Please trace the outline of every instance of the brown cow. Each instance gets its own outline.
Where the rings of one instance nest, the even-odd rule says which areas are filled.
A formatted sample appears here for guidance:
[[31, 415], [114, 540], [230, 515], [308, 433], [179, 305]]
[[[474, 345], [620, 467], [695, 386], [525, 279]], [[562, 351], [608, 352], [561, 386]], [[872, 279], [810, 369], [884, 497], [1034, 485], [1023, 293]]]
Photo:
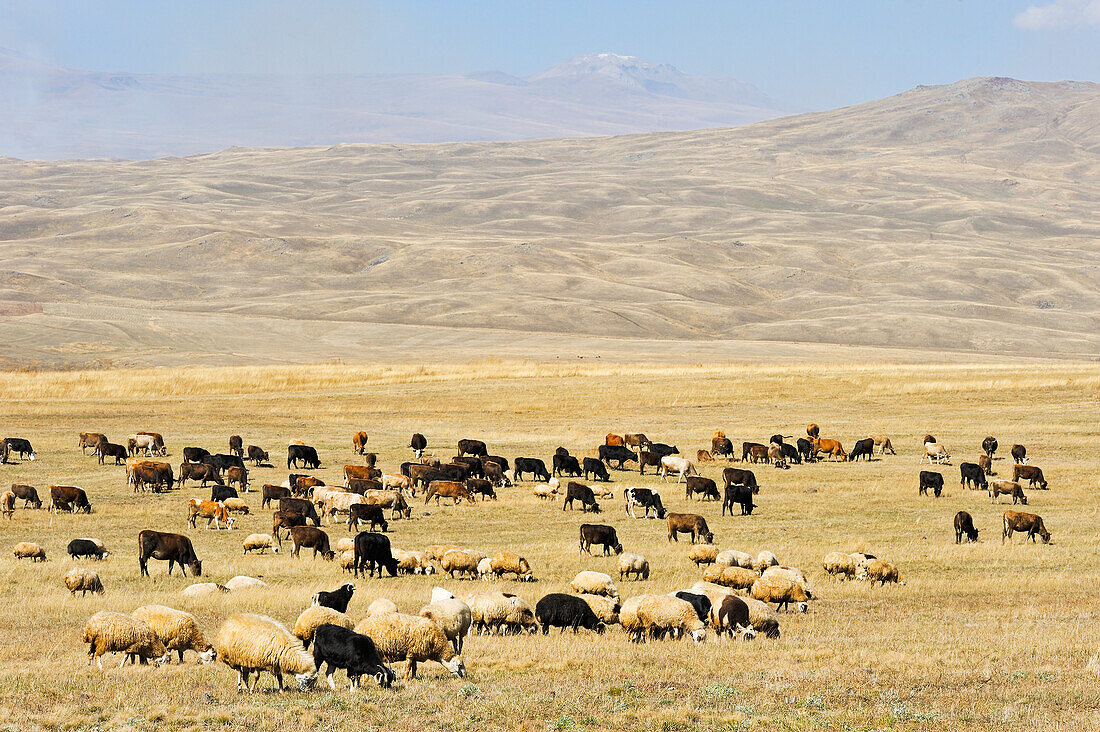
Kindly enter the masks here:
[[992, 468], [992, 460], [988, 454], [984, 454], [978, 457], [978, 464], [986, 475], [996, 475]]
[[61, 509], [72, 513], [82, 512], [91, 514], [91, 506], [84, 489], [74, 486], [52, 485], [50, 489], [51, 500], [50, 511], [55, 514]]
[[174, 562], [180, 564], [183, 575], [187, 577], [187, 568], [191, 569], [194, 576], [202, 576], [202, 562], [198, 559], [190, 539], [184, 535], [150, 530], [144, 530], [139, 533], [139, 563], [141, 576], [149, 576], [147, 562], [150, 558], [169, 561], [168, 575], [171, 574]]
[[293, 541], [293, 548], [292, 553], [296, 558], [300, 556], [301, 547], [313, 548], [314, 552], [313, 556], [314, 560], [319, 552], [325, 561], [334, 559], [335, 552], [330, 549], [330, 544], [328, 534], [319, 528], [307, 526], [295, 526], [290, 529], [290, 535]]
[[201, 463], [184, 462], [180, 464], [179, 473], [177, 480], [177, 484], [182, 487], [187, 479], [198, 480], [201, 482], [201, 487], [205, 488], [209, 480], [218, 485], [225, 485], [217, 471], [213, 466]]
[[1012, 504], [1020, 503], [1027, 505], [1027, 499], [1019, 483], [1010, 481], [997, 480], [988, 482], [988, 492], [991, 498], [991, 503], [995, 502], [999, 504], [999, 499], [1001, 495], [1012, 496]]
[[464, 483], [456, 481], [433, 480], [429, 485], [426, 494], [425, 505], [434, 497], [439, 505], [441, 498], [451, 497], [453, 501], [453, 505], [457, 505], [460, 500], [464, 499], [471, 503], [475, 502], [473, 497], [469, 489]]
[[626, 443], [622, 436], [612, 433], [608, 433], [605, 437], [605, 445], [617, 446], [624, 447]]
[[712, 463], [716, 461], [710, 452], [704, 449], [697, 450], [697, 463]]
[[830, 460], [836, 459], [846, 461], [847, 455], [839, 441], [831, 439], [814, 438], [813, 443], [813, 451], [812, 456], [815, 460], [819, 452], [824, 452], [828, 454]]
[[290, 497], [291, 493], [289, 489], [283, 486], [265, 484], [262, 488], [262, 497], [261, 508], [267, 508], [271, 501], [277, 501], [280, 499]]
[[371, 490], [384, 490], [385, 486], [379, 481], [371, 479], [361, 478], [350, 478], [347, 482], [347, 491], [362, 495]]
[[651, 466], [655, 468], [655, 472], [659, 472], [661, 467], [661, 459], [662, 455], [646, 451], [639, 451], [639, 470], [641, 475], [644, 475], [644, 468], [647, 466]]
[[409, 518], [411, 515], [411, 509], [401, 491], [375, 490], [369, 490], [363, 494], [366, 505], [376, 505], [385, 508], [391, 508], [391, 518], [396, 519], [400, 517]]
[[144, 493], [146, 486], [150, 486], [155, 494], [165, 490], [170, 490], [174, 484], [174, 476], [172, 466], [168, 463], [164, 463], [148, 460], [128, 459], [126, 468], [128, 483], [134, 492], [140, 487]]
[[1029, 481], [1029, 487], [1034, 487], [1037, 483], [1041, 489], [1045, 490], [1049, 487], [1041, 469], [1036, 466], [1016, 464], [1013, 470], [1013, 481], [1018, 481], [1022, 478]]
[[761, 462], [767, 463], [769, 460], [769, 447], [761, 444], [753, 444], [748, 447], [747, 456], [750, 461], [754, 463]]
[[1027, 537], [1034, 543], [1036, 533], [1040, 536], [1044, 544], [1050, 543], [1051, 534], [1045, 527], [1043, 520], [1039, 515], [1009, 510], [1004, 513], [1003, 522], [1002, 544], [1007, 539], [1011, 542], [1012, 534], [1017, 531], [1027, 532]]
[[627, 446], [639, 450], [651, 444], [651, 442], [647, 436], [643, 433], [625, 433], [624, 440]]
[[231, 435], [229, 438], [229, 453], [243, 458], [244, 454], [242, 437], [239, 435]]
[[35, 509], [41, 509], [42, 505], [42, 501], [35, 487], [29, 485], [19, 484], [13, 484], [10, 491], [19, 499], [24, 501], [23, 509], [25, 509], [32, 504]]
[[[378, 480], [381, 476], [381, 470], [368, 465], [344, 465], [344, 486], [347, 487], [349, 479], [361, 479]], [[412, 467], [410, 465], [410, 473]]]
[[123, 465], [129, 454], [128, 450], [126, 446], [107, 442], [97, 444], [97, 450], [100, 464], [103, 465], [106, 458], [111, 457], [115, 458], [115, 465]]
[[10, 520], [13, 518], [15, 510], [16, 494], [10, 490], [7, 490], [0, 498], [0, 513]]
[[273, 512], [272, 534], [278, 541], [281, 547], [282, 538], [279, 529], [286, 529], [288, 534], [293, 527], [298, 526], [305, 526], [307, 520], [305, 516], [299, 512], [287, 510], [277, 510]]
[[81, 432], [79, 435], [79, 441], [78, 445], [81, 449], [83, 454], [88, 454], [84, 451], [90, 447], [95, 451], [100, 441], [107, 442], [106, 436], [102, 433], [90, 432]]
[[221, 523], [225, 524], [225, 529], [233, 529], [234, 521], [229, 515], [224, 503], [191, 498], [188, 503], [188, 524], [195, 529], [197, 518], [206, 518], [208, 530], [213, 522], [215, 530], [222, 528]]
[[311, 497], [315, 488], [324, 486], [326, 485], [324, 481], [313, 476], [305, 475], [295, 475], [290, 482], [292, 491], [295, 496], [303, 497]]
[[237, 466], [231, 466], [226, 469], [226, 476], [225, 480], [227, 485], [231, 486], [237, 484], [242, 492], [248, 492], [248, 469]]
[[668, 529], [668, 541], [678, 541], [678, 533], [690, 533], [693, 545], [697, 538], [704, 543], [713, 543], [714, 535], [709, 529], [704, 517], [696, 514], [674, 513], [669, 513], [667, 517]]
[[253, 461], [255, 466], [259, 466], [269, 460], [269, 456], [268, 452], [257, 446], [253, 445], [249, 445], [247, 450], [248, 460]]
[[138, 431], [134, 434], [141, 435], [146, 435], [153, 438], [155, 446], [154, 452], [155, 452], [162, 456], [167, 456], [167, 452], [164, 444], [164, 440], [162, 434], [157, 432], [143, 431]]
[[359, 431], [354, 434], [352, 439], [354, 451], [358, 454], [362, 455], [365, 451], [365, 447], [369, 437], [365, 431]]
[[818, 425], [814, 423], [808, 423], [806, 430], [807, 434], [811, 439], [815, 439], [819, 437], [820, 430]]

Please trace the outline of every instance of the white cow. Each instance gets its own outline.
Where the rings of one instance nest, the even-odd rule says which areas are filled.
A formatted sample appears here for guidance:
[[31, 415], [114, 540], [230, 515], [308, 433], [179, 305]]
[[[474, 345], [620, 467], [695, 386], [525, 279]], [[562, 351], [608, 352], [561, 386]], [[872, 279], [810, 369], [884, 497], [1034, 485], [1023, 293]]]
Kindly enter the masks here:
[[927, 457], [930, 465], [934, 462], [937, 464], [949, 464], [950, 456], [942, 444], [937, 442], [926, 442], [924, 445], [925, 449], [925, 453], [920, 462], [923, 462], [924, 458]]
[[678, 476], [677, 483], [679, 483], [687, 476], [694, 476], [698, 475], [694, 465], [688, 459], [670, 455], [661, 457], [661, 472], [662, 480], [667, 481], [667, 476], [670, 471], [677, 472]]

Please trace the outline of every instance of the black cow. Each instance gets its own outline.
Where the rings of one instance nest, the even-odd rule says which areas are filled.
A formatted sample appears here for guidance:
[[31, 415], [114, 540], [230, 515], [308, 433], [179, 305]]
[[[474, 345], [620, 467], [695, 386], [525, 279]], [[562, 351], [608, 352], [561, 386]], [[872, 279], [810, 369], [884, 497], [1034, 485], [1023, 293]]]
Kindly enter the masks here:
[[[638, 461], [638, 454], [624, 446], [606, 445], [601, 445], [598, 449], [599, 459], [610, 466], [620, 470], [625, 469], [625, 463], [628, 461]], [[612, 463], [618, 463], [613, 466]]]
[[639, 471], [641, 475], [645, 475], [644, 471], [645, 467], [650, 466], [655, 468], [655, 472], [659, 472], [661, 467], [661, 455], [646, 451], [639, 451]]
[[269, 505], [271, 501], [291, 497], [291, 489], [281, 486], [266, 484], [262, 488], [262, 500], [261, 507], [265, 508]]
[[875, 447], [873, 438], [865, 438], [856, 441], [851, 451], [848, 456], [848, 461], [854, 461], [863, 456], [867, 461], [871, 461]]
[[220, 472], [223, 472], [230, 467], [237, 467], [244, 468], [244, 462], [241, 456], [224, 454], [215, 454], [206, 456], [200, 461], [204, 464], [210, 465]]
[[413, 450], [416, 457], [419, 458], [423, 453], [427, 445], [426, 438], [421, 433], [414, 433], [412, 436], [409, 447]]
[[653, 510], [656, 518], [663, 519], [666, 514], [660, 495], [653, 490], [642, 488], [629, 488], [624, 491], [626, 512], [635, 519], [634, 506], [644, 508], [644, 517], [648, 518], [651, 510]]
[[237, 498], [238, 496], [236, 489], [230, 486], [218, 485], [212, 486], [211, 497], [210, 501], [223, 501], [229, 498]]
[[483, 461], [483, 466], [486, 480], [490, 481], [494, 486], [504, 486], [506, 482], [503, 469], [499, 463], [492, 461]]
[[352, 691], [356, 691], [362, 676], [371, 676], [376, 680], [381, 688], [390, 688], [396, 678], [396, 673], [384, 663], [372, 639], [336, 624], [326, 623], [317, 627], [313, 639], [313, 655], [315, 666], [319, 673], [323, 664], [327, 664], [326, 679], [331, 689], [335, 690], [334, 674], [336, 669], [344, 669], [347, 673]]
[[568, 475], [572, 477], [580, 477], [582, 474], [581, 466], [576, 457], [567, 454], [563, 455], [556, 453], [553, 457], [552, 465], [553, 465], [553, 475]]
[[792, 464], [798, 465], [802, 464], [802, 458], [796, 446], [784, 442], [779, 446], [785, 460]]
[[762, 448], [766, 451], [767, 447], [759, 443], [745, 441], [742, 444], [743, 449], [741, 459], [742, 463], [747, 461], [753, 448]]
[[516, 457], [514, 463], [514, 474], [516, 482], [523, 481], [522, 477], [523, 473], [531, 473], [534, 478], [548, 482], [551, 476], [547, 470], [543, 460], [535, 458]]
[[74, 560], [78, 557], [93, 557], [98, 560], [102, 560], [104, 556], [109, 555], [110, 552], [106, 550], [103, 546], [90, 539], [79, 538], [72, 540], [68, 545], [67, 552]]
[[988, 489], [988, 483], [985, 476], [985, 472], [977, 463], [962, 462], [959, 467], [961, 476], [960, 485], [964, 485], [975, 488]]
[[488, 455], [485, 442], [479, 440], [467, 439], [460, 439], [458, 442], [458, 451], [459, 455], [471, 455], [483, 457]]
[[583, 461], [583, 472], [585, 480], [588, 480], [590, 474], [595, 478], [605, 482], [611, 481], [610, 476], [603, 462], [595, 458], [585, 457]]
[[668, 455], [679, 454], [679, 450], [676, 446], [672, 446], [662, 443], [649, 443], [647, 451], [659, 455], [663, 457]]
[[605, 627], [584, 599], [576, 596], [563, 593], [551, 593], [540, 599], [536, 605], [535, 612], [536, 619], [540, 623], [543, 635], [548, 634], [551, 627], [558, 627], [564, 632], [566, 628], [571, 628], [575, 634], [579, 627], [602, 633]]
[[1015, 463], [1019, 464], [1023, 464], [1027, 462], [1026, 455], [1026, 447], [1021, 444], [1014, 444], [1011, 449], [1010, 453]]
[[467, 470], [467, 476], [473, 478], [482, 478], [485, 476], [483, 462], [481, 458], [468, 456], [452, 457], [452, 464], [466, 466]]
[[497, 496], [494, 489], [492, 482], [486, 479], [476, 478], [472, 478], [466, 481], [466, 486], [472, 495], [480, 495], [493, 500], [497, 500]]
[[298, 498], [283, 497], [279, 499], [279, 511], [287, 513], [296, 513], [312, 521], [316, 527], [320, 527], [320, 519], [317, 513], [314, 505], [310, 500]]
[[15, 438], [7, 437], [3, 439], [11, 453], [19, 453], [20, 459], [26, 458], [33, 462], [36, 458], [36, 454], [28, 440], [21, 438]]
[[700, 476], [686, 476], [686, 497], [691, 498], [695, 495], [700, 494], [703, 500], [710, 499], [719, 501], [720, 497], [714, 480]]
[[330, 608], [342, 613], [346, 613], [348, 605], [355, 591], [355, 586], [349, 582], [342, 585], [334, 591], [319, 591], [312, 597], [313, 604]]
[[992, 460], [999, 446], [998, 441], [992, 436], [987, 436], [982, 443], [982, 448], [986, 455]]
[[149, 576], [147, 564], [149, 558], [169, 561], [168, 574], [171, 575], [174, 563], [179, 563], [184, 576], [187, 577], [187, 568], [191, 569], [194, 576], [201, 576], [202, 562], [198, 559], [190, 539], [182, 534], [169, 533], [150, 530], [142, 530], [138, 538], [140, 575]]
[[249, 445], [247, 451], [247, 459], [253, 462], [257, 466], [267, 462], [269, 459], [268, 453], [257, 446]]
[[184, 461], [189, 462], [201, 463], [203, 459], [211, 454], [208, 450], [200, 447], [183, 447], [183, 453]]
[[734, 468], [730, 467], [723, 470], [724, 484], [727, 486], [735, 484], [744, 485], [752, 489], [753, 494], [759, 493], [759, 486], [755, 475], [752, 470]]
[[292, 444], [288, 446], [287, 469], [294, 468], [299, 468], [299, 462], [307, 469], [320, 469], [320, 461], [316, 450], [313, 446]]
[[373, 577], [377, 568], [379, 579], [383, 576], [382, 572], [383, 568], [392, 576], [397, 576], [397, 561], [393, 558], [389, 538], [382, 534], [367, 532], [362, 532], [356, 535], [354, 542], [354, 576], [358, 577], [360, 569], [369, 572], [369, 576]]
[[918, 495], [927, 495], [927, 490], [932, 487], [935, 497], [939, 498], [943, 490], [944, 480], [943, 475], [934, 471], [927, 471], [921, 470], [919, 477], [919, 490]]
[[115, 465], [119, 465], [124, 464], [129, 455], [126, 446], [112, 443], [100, 443], [97, 447], [99, 454], [99, 463], [104, 464], [105, 458], [112, 457], [115, 459]]
[[725, 516], [727, 508], [732, 517], [735, 504], [740, 506], [741, 515], [751, 515], [754, 508], [756, 507], [753, 501], [753, 492], [752, 488], [746, 485], [734, 483], [727, 483], [725, 487], [725, 493], [722, 510], [722, 515]]
[[506, 471], [510, 469], [510, 463], [505, 457], [488, 455], [482, 457], [482, 463], [490, 462], [494, 462], [499, 465], [502, 471]]
[[599, 513], [600, 509], [593, 492], [589, 486], [571, 480], [567, 485], [567, 489], [565, 499], [563, 502], [563, 512], [567, 507], [571, 509], [574, 498], [581, 502], [583, 511], [591, 511], [595, 513]]
[[956, 534], [956, 544], [962, 543], [964, 534], [967, 538], [967, 542], [976, 542], [978, 537], [978, 531], [974, 526], [972, 517], [967, 511], [959, 511], [954, 518], [954, 526]]
[[580, 528], [580, 549], [585, 552], [591, 554], [591, 548], [593, 544], [604, 546], [603, 555], [609, 555], [612, 551], [616, 554], [622, 554], [623, 548], [617, 537], [617, 533], [614, 527], [604, 525], [582, 524]]
[[349, 507], [348, 530], [353, 531], [357, 530], [360, 523], [369, 524], [371, 531], [376, 531], [376, 526], [380, 527], [382, 532], [388, 531], [388, 523], [384, 516], [383, 507], [378, 505], [361, 504], [353, 504]]
[[734, 449], [732, 441], [728, 438], [724, 437], [712, 439], [712, 454], [716, 457], [722, 456], [732, 458], [734, 457]]
[[796, 451], [804, 462], [813, 462], [813, 445], [811, 441], [805, 438], [798, 438], [796, 442]]

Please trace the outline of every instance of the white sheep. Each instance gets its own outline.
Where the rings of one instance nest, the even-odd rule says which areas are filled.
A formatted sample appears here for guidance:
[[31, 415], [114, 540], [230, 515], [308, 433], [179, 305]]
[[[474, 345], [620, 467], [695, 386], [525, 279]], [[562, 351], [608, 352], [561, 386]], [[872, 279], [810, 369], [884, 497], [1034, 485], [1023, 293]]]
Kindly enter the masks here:
[[465, 636], [469, 633], [472, 623], [471, 609], [464, 601], [455, 598], [435, 601], [420, 610], [419, 615], [431, 619], [437, 624], [454, 647], [455, 654], [461, 654]]
[[223, 593], [228, 593], [230, 590], [223, 585], [211, 582], [205, 582], [201, 583], [194, 583], [183, 589], [180, 593], [184, 598], [193, 599], [215, 595]]
[[354, 551], [354, 538], [350, 537], [341, 537], [336, 544], [336, 551], [341, 552]]
[[262, 554], [268, 549], [277, 555], [278, 549], [275, 540], [271, 535], [267, 534], [254, 533], [247, 536], [243, 542], [243, 553], [247, 554], [252, 551]]
[[751, 597], [741, 597], [749, 609], [750, 622], [756, 631], [770, 638], [780, 638], [779, 620], [778, 616], [772, 608], [766, 603]]
[[162, 665], [169, 660], [169, 654], [163, 643], [144, 622], [122, 613], [107, 611], [99, 611], [89, 618], [83, 630], [83, 642], [89, 644], [89, 664], [94, 659], [98, 667], [103, 670], [101, 658], [104, 654], [113, 652], [124, 654], [120, 668], [129, 660], [136, 661], [139, 657], [143, 662], [152, 659], [157, 666]]
[[904, 585], [905, 584], [900, 578], [900, 574], [897, 567], [882, 560], [874, 559], [867, 564], [860, 566], [857, 575], [858, 579], [865, 581], [869, 581], [872, 585], [877, 581], [882, 587], [888, 582]]
[[453, 593], [446, 589], [441, 587], [436, 587], [432, 589], [430, 600], [430, 603], [434, 603], [449, 599], [455, 599], [456, 597]]
[[459, 547], [452, 545], [431, 545], [426, 548], [425, 552], [431, 561], [441, 562], [444, 555], [449, 551], [459, 549]]
[[533, 631], [538, 629], [533, 610], [527, 602], [519, 596], [494, 591], [469, 596], [465, 599], [471, 610], [473, 629], [480, 634], [487, 634], [515, 632], [519, 633], [524, 630]]
[[398, 571], [406, 574], [431, 574], [436, 570], [425, 552], [413, 550], [407, 551], [398, 549], [394, 549], [390, 552], [397, 562], [397, 567]]
[[264, 588], [268, 586], [266, 583], [259, 579], [247, 576], [236, 576], [225, 583], [225, 587], [230, 591], [237, 592], [245, 590]]
[[[556, 484], [550, 483], [543, 483], [535, 485], [532, 492], [534, 496], [543, 500], [556, 501], [560, 493], [559, 487], [560, 481]], [[552, 478], [552, 481], [557, 481], [557, 478]]]
[[617, 599], [598, 595], [586, 594], [578, 595], [587, 603], [595, 615], [607, 626], [619, 624], [619, 615], [620, 605]]
[[638, 604], [637, 613], [638, 619], [649, 636], [658, 639], [670, 634], [676, 639], [688, 633], [696, 643], [704, 642], [706, 635], [705, 626], [692, 605], [685, 600], [665, 595], [651, 595]]
[[758, 554], [756, 559], [753, 563], [752, 569], [753, 569], [759, 573], [770, 566], [776, 566], [780, 564], [775, 554], [767, 550], [763, 550]]
[[13, 548], [13, 553], [16, 558], [21, 559], [31, 558], [32, 562], [41, 561], [47, 561], [46, 552], [42, 546], [33, 542], [19, 542]]
[[792, 601], [797, 603], [798, 611], [805, 613], [808, 609], [808, 603], [813, 595], [800, 584], [785, 577], [773, 575], [762, 576], [752, 585], [751, 596], [755, 599], [770, 603], [776, 603], [778, 609], [786, 609]]
[[619, 621], [624, 630], [629, 636], [631, 641], [636, 643], [645, 641], [645, 628], [638, 615], [638, 608], [643, 601], [652, 596], [647, 594], [632, 597], [623, 602], [619, 611]]
[[369, 616], [356, 626], [355, 631], [368, 636], [373, 640], [383, 661], [391, 662], [408, 661], [404, 677], [406, 681], [415, 678], [417, 662], [437, 661], [455, 676], [461, 678], [467, 674], [461, 657], [456, 654], [452, 645], [438, 625], [430, 619], [401, 613], [388, 613]]
[[823, 569], [828, 574], [842, 580], [846, 579], [850, 579], [854, 577], [857, 569], [857, 564], [856, 560], [852, 555], [841, 552], [830, 552], [823, 558]]
[[446, 572], [453, 579], [457, 571], [459, 577], [467, 573], [473, 577], [478, 575], [478, 564], [486, 558], [484, 554], [474, 550], [452, 549], [444, 554], [440, 562], [442, 570]]
[[650, 568], [649, 561], [645, 556], [634, 553], [624, 553], [618, 556], [618, 569], [621, 581], [626, 577], [632, 575], [635, 580], [646, 580], [649, 578]]
[[703, 571], [703, 581], [737, 589], [749, 589], [760, 576], [752, 570], [734, 566], [723, 567], [716, 564]]
[[343, 551], [339, 553], [339, 566], [346, 572], [353, 572], [355, 568], [355, 558], [354, 551]]
[[709, 544], [696, 544], [690, 546], [688, 553], [688, 558], [698, 566], [705, 564], [713, 564], [720, 553], [716, 546]]
[[492, 564], [490, 558], [486, 557], [479, 562], [477, 566], [477, 574], [480, 579], [485, 580], [489, 580], [493, 578], [492, 573]]
[[247, 515], [251, 512], [245, 500], [238, 497], [229, 497], [222, 500], [222, 502], [229, 513], [233, 513]]
[[509, 551], [501, 551], [489, 559], [489, 571], [493, 576], [500, 578], [505, 574], [514, 574], [517, 580], [523, 582], [531, 582], [536, 581], [527, 559]]
[[600, 572], [586, 570], [578, 573], [575, 578], [571, 581], [570, 586], [573, 592], [581, 594], [593, 594], [617, 598], [619, 594], [616, 585], [608, 574]]
[[796, 568], [781, 565], [769, 567], [763, 571], [762, 576], [772, 576], [785, 578], [802, 586], [805, 591], [810, 592], [810, 585], [803, 572]]
[[212, 644], [207, 641], [194, 615], [162, 605], [146, 605], [133, 610], [132, 617], [145, 623], [165, 646], [170, 656], [172, 651], [177, 651], [180, 664], [182, 663], [184, 652], [190, 649], [199, 655], [201, 663], [206, 664], [215, 660], [216, 652]]
[[374, 616], [395, 613], [398, 611], [397, 605], [392, 601], [386, 598], [377, 598], [370, 603], [367, 609], [368, 616]]
[[309, 606], [300, 614], [295, 623], [292, 634], [301, 640], [304, 648], [308, 649], [318, 627], [323, 624], [329, 623], [343, 627], [350, 630], [354, 628], [354, 623], [349, 616], [332, 608], [315, 604]]
[[733, 549], [720, 552], [715, 559], [714, 565], [728, 567], [741, 567], [747, 569], [754, 569], [754, 559], [750, 554]]
[[[280, 693], [284, 692], [283, 673], [295, 674], [300, 691], [308, 689], [316, 681], [317, 672], [313, 659], [306, 651], [301, 642], [281, 623], [269, 617], [255, 614], [243, 613], [229, 617], [218, 632], [215, 642], [218, 658], [224, 663], [238, 672], [238, 692], [247, 688], [250, 693], [254, 691], [261, 672], [266, 671], [274, 677]], [[249, 685], [249, 678], [253, 672], [256, 676]]]
[[103, 594], [104, 588], [98, 573], [93, 570], [82, 567], [74, 567], [65, 575], [64, 584], [73, 596], [77, 591], [81, 591], [83, 597], [88, 592]]

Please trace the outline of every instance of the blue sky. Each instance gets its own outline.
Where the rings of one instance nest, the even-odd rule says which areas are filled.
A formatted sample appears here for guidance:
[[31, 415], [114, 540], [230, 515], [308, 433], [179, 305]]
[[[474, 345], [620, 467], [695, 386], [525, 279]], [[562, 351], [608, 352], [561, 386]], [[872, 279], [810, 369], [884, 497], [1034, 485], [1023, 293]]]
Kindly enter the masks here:
[[674, 65], [686, 72], [729, 76], [753, 83], [775, 98], [804, 109], [831, 108], [884, 96], [921, 84], [947, 83], [977, 75], [999, 75], [1034, 80], [1100, 80], [1100, 0], [979, 1], [945, 0], [807, 2], [752, 0], [529, 2], [524, 0], [365, 2], [245, 2], [198, 0], [179, 2], [103, 0], [0, 0], [0, 46], [53, 64], [96, 71], [161, 72], [273, 72], [440, 73], [497, 70], [523, 76], [583, 52], [610, 51]]

